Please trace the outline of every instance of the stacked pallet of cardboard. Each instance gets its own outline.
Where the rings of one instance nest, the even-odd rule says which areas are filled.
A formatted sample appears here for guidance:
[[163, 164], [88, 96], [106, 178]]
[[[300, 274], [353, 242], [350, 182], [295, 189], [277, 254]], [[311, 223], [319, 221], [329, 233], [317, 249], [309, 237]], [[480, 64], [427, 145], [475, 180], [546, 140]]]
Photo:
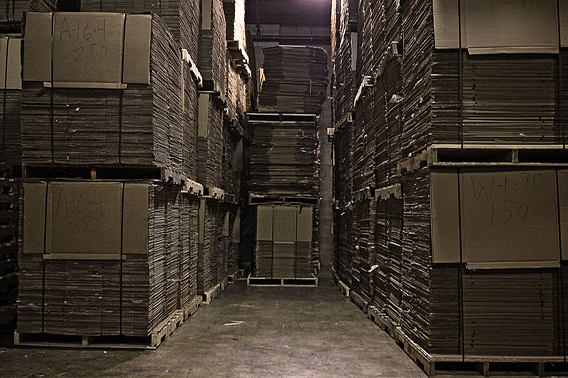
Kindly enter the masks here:
[[312, 232], [313, 210], [312, 206], [278, 205], [271, 206], [263, 205], [257, 207], [257, 227], [256, 276], [270, 278], [309, 278], [312, 271], [311, 257], [312, 249]]
[[225, 94], [226, 86], [226, 56], [227, 52], [226, 23], [222, 0], [202, 1], [202, 24], [199, 42], [200, 46], [199, 51], [199, 67], [203, 77], [205, 87]]
[[[36, 68], [44, 64], [51, 65], [49, 47], [41, 43], [41, 39], [26, 39], [24, 62], [24, 88], [22, 98], [22, 133], [23, 163], [30, 165], [87, 166], [115, 166], [170, 167], [186, 175], [188, 170], [182, 163], [181, 82], [179, 48], [164, 24], [157, 16], [129, 16], [125, 19], [122, 14], [101, 15], [86, 13], [31, 13], [27, 28], [49, 37], [50, 29], [42, 30], [39, 26], [41, 21], [54, 19], [60, 32], [67, 22], [97, 22], [101, 19], [120, 28], [125, 25], [135, 29], [137, 20], [146, 27], [152, 24], [149, 56], [125, 56], [123, 62], [120, 54], [112, 70], [107, 69], [98, 71], [82, 66], [73, 72], [67, 67], [54, 65], [52, 79], [49, 72], [38, 74]], [[44, 80], [56, 82], [115, 81], [119, 86], [123, 80], [132, 81], [125, 90], [107, 89], [80, 89], [60, 87], [44, 90]], [[131, 59], [147, 59], [148, 65], [131, 80], [119, 72], [123, 64], [126, 68]], [[71, 39], [66, 46], [63, 39], [53, 53], [65, 55]], [[125, 45], [129, 47], [129, 37], [133, 46], [139, 40], [133, 35], [125, 34]], [[31, 58], [39, 55], [46, 57], [44, 62]]]
[[264, 72], [267, 80], [263, 83], [259, 99], [259, 110], [264, 112], [319, 114], [326, 94], [328, 82], [327, 53], [321, 48], [302, 46], [277, 46], [264, 49]]
[[17, 257], [19, 228], [19, 200], [20, 180], [16, 179], [0, 178], [0, 334], [3, 334], [13, 327], [16, 316], [16, 306], [18, 283], [17, 269], [18, 269]]
[[[28, 182], [24, 185], [23, 204], [24, 223], [23, 250], [19, 256], [22, 271], [18, 310], [18, 331], [26, 333], [46, 333], [83, 336], [118, 335], [145, 337], [166, 318], [197, 295], [196, 284], [196, 269], [197, 249], [194, 241], [180, 231], [196, 225], [193, 201], [181, 194], [181, 187], [157, 183], [111, 182]], [[54, 225], [47, 234], [47, 250], [43, 249], [41, 228], [46, 228], [45, 218], [36, 217], [38, 206], [47, 199], [53, 204], [48, 210], [47, 221]], [[71, 198], [79, 195], [101, 197], [101, 202], [85, 202], [85, 206], [73, 206], [73, 202], [51, 202], [52, 198]], [[128, 207], [130, 214], [121, 212], [121, 207]], [[51, 255], [53, 260], [43, 260], [44, 254]], [[96, 240], [104, 235], [107, 241]], [[90, 224], [81, 223], [88, 217]]]
[[250, 167], [249, 172], [250, 176], [249, 187], [252, 192], [265, 195], [300, 195], [316, 197], [318, 193], [317, 157], [318, 136], [317, 123], [313, 121], [300, 121], [296, 122], [290, 122], [252, 123], [251, 147], [248, 154]]
[[223, 188], [223, 161], [224, 133], [223, 108], [216, 96], [205, 94], [200, 94], [199, 99], [199, 119], [198, 148], [198, 158], [197, 177], [198, 181], [208, 188]]
[[201, 233], [199, 239], [198, 284], [198, 293], [203, 294], [214, 288], [220, 282], [226, 277], [221, 274], [225, 268], [221, 265], [224, 259], [221, 247], [221, 241], [220, 214], [220, 209], [221, 205], [218, 201], [210, 199], [202, 199], [200, 202], [200, 227]]
[[22, 86], [21, 77], [21, 59], [20, 55], [21, 47], [21, 37], [6, 36], [0, 38], [0, 56], [4, 63], [4, 68], [0, 84], [1, 91], [2, 107], [0, 111], [1, 115], [0, 144], [1, 148], [0, 157], [0, 162], [6, 165], [8, 169], [13, 170], [13, 166], [21, 166], [21, 146], [20, 118], [21, 114], [21, 90]]
[[[22, 123], [23, 162], [30, 167], [58, 165], [55, 173], [47, 173], [45, 178], [28, 176], [22, 197], [23, 247], [19, 254], [21, 277], [18, 310], [18, 332], [89, 336], [123, 336], [146, 337], [159, 328], [164, 321], [195, 300], [198, 293], [198, 202], [195, 197], [183, 193], [180, 185], [134, 179], [138, 173], [143, 176], [146, 168], [159, 167], [180, 172], [187, 180], [196, 178], [197, 89], [187, 61], [182, 62], [181, 49], [162, 19], [156, 15], [126, 15], [118, 13], [28, 13], [24, 51], [24, 81]], [[71, 51], [83, 51], [85, 41], [67, 38], [66, 25], [73, 22], [84, 25], [100, 25], [87, 39], [91, 48], [96, 41], [97, 58], [89, 64], [71, 62], [69, 66], [51, 66], [51, 56], [65, 57]], [[113, 166], [119, 168], [111, 181], [54, 181], [52, 177], [74, 166], [91, 168]], [[42, 41], [52, 39], [52, 23], [54, 32], [62, 34], [46, 57]], [[39, 125], [45, 128], [37, 135]]]
[[[352, 125], [339, 122], [348, 113], [339, 97], [334, 100], [336, 125], [341, 125], [335, 132], [337, 223], [338, 227], [336, 269], [339, 278], [376, 307], [382, 315], [427, 353], [469, 356], [546, 356], [565, 355], [562, 345], [566, 320], [560, 311], [566, 295], [559, 281], [563, 274], [558, 236], [564, 227], [544, 214], [562, 214], [554, 193], [563, 193], [563, 173], [548, 166], [537, 172], [522, 167], [497, 169], [488, 167], [486, 162], [499, 162], [498, 151], [443, 154], [444, 162], [466, 162], [477, 170], [423, 167], [433, 162], [425, 158], [413, 166], [406, 162], [436, 143], [454, 143], [469, 148], [477, 144], [493, 150], [510, 144], [536, 150], [525, 155], [524, 163], [567, 163], [565, 153], [543, 155], [542, 144], [561, 149], [565, 138], [565, 76], [565, 55], [559, 49], [555, 8], [535, 3], [540, 17], [520, 13], [521, 27], [512, 19], [490, 30], [479, 26], [489, 18], [488, 11], [465, 4], [462, 14], [462, 46], [458, 45], [458, 10], [433, 0], [385, 1], [362, 2], [359, 7], [357, 85], [359, 92]], [[361, 249], [367, 239], [366, 218], [375, 216], [375, 251]], [[525, 37], [494, 40], [488, 30], [499, 31], [501, 27], [514, 27]], [[349, 72], [341, 46], [336, 50], [335, 78], [344, 78]], [[373, 214], [364, 196], [354, 194], [368, 186], [374, 189], [377, 209]], [[527, 189], [519, 194], [522, 177], [535, 178], [541, 194]], [[548, 31], [530, 42], [526, 23], [535, 22], [535, 29]], [[365, 288], [365, 272], [369, 267], [369, 261], [373, 261], [371, 296]], [[524, 235], [534, 228], [541, 230], [531, 247]], [[511, 211], [498, 209], [514, 202], [516, 206]], [[490, 240], [492, 244], [477, 245], [474, 240]], [[500, 5], [493, 12], [505, 12]]]

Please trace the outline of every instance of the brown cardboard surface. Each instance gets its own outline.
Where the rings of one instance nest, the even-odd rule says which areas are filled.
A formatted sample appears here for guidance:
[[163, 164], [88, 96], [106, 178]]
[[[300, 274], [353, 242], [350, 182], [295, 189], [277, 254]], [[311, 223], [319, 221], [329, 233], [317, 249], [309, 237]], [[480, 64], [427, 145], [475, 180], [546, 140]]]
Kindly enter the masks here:
[[241, 213], [239, 209], [236, 214], [235, 219], [233, 223], [233, 231], [232, 229], [233, 235], [233, 242], [236, 243], [240, 243], [240, 235], [241, 229], [240, 231], [241, 225]]
[[123, 220], [122, 219], [123, 235], [123, 254], [147, 254], [149, 250], [148, 242], [149, 238], [148, 229], [149, 231], [148, 212], [149, 205], [148, 200], [148, 184], [134, 184], [126, 183], [124, 187]]
[[120, 256], [121, 249], [122, 183], [88, 182], [54, 182], [49, 184], [48, 193], [46, 234], [46, 253], [65, 254], [100, 254]]
[[52, 13], [42, 13], [28, 12], [26, 15], [25, 38], [24, 43], [24, 55], [23, 64], [24, 68], [23, 75], [24, 81], [50, 81], [51, 77], [51, 41]]
[[198, 137], [207, 137], [208, 135], [209, 109], [209, 95], [205, 94], [200, 94], [198, 101]]
[[44, 230], [45, 220], [45, 211], [47, 183], [24, 183], [24, 205], [23, 242], [23, 253], [30, 253], [43, 254], [45, 247], [45, 234]]
[[[26, 25], [26, 37], [24, 45], [24, 81], [51, 82], [51, 65], [53, 59], [53, 82], [59, 85], [78, 87], [85, 86], [95, 88], [97, 84], [104, 88], [113, 83], [113, 88], [119, 88], [115, 84], [129, 83], [150, 84], [151, 15], [128, 15], [116, 13], [78, 12], [37, 13], [28, 13]], [[52, 22], [53, 24], [53, 52], [51, 41]]]
[[211, 30], [212, 28], [212, 20], [213, 4], [212, 0], [202, 0], [201, 3], [202, 12], [201, 17], [202, 15], [201, 28], [203, 30]]
[[230, 236], [229, 235], [230, 225], [229, 219], [230, 221], [230, 215], [229, 211], [225, 211], [224, 215], [223, 216], [223, 226], [221, 236], [226, 237]]
[[460, 260], [460, 241], [459, 218], [459, 195], [458, 174], [457, 170], [452, 169], [448, 170], [431, 171], [431, 209], [432, 215], [431, 219], [432, 247], [432, 255], [433, 263], [458, 263]]
[[275, 206], [274, 211], [273, 240], [276, 242], [296, 242], [296, 219], [297, 209], [296, 207], [280, 206]]
[[204, 244], [205, 240], [205, 215], [207, 202], [205, 198], [200, 198], [198, 223], [199, 225], [199, 239], [198, 243], [202, 245]]
[[53, 39], [53, 81], [60, 82], [122, 83], [122, 67], [124, 28], [125, 14], [97, 13], [72, 13], [62, 12], [54, 14]]
[[312, 242], [312, 229], [313, 211], [313, 207], [299, 207], [297, 214], [297, 241], [302, 242]]
[[258, 206], [257, 213], [257, 241], [273, 241], [273, 221], [274, 211], [272, 206]]
[[124, 66], [122, 82], [126, 84], [135, 83], [150, 83], [150, 67], [151, 31], [152, 15], [128, 15], [126, 19], [125, 34], [124, 55]]
[[20, 55], [21, 47], [21, 38], [7, 37], [0, 37], [0, 73], [0, 88], [5, 89], [22, 89], [21, 74], [21, 59]]
[[561, 232], [561, 240], [562, 260], [568, 260], [568, 170], [558, 170], [558, 189], [560, 226]]
[[[518, 0], [499, 1], [489, 0], [464, 0], [462, 4], [462, 47], [467, 48], [471, 54], [524, 53], [558, 53], [558, 41], [557, 18], [555, 3], [548, 0], [532, 0], [528, 1]], [[446, 49], [454, 49], [459, 47], [457, 31], [458, 27], [457, 0], [435, 0], [434, 5], [435, 48]], [[560, 8], [560, 16], [563, 48], [568, 46], [568, 6], [562, 4]]]
[[460, 174], [461, 198], [462, 245], [464, 262], [475, 263], [546, 261], [556, 261], [560, 260], [556, 174], [554, 170], [499, 171], [492, 172], [470, 169]]

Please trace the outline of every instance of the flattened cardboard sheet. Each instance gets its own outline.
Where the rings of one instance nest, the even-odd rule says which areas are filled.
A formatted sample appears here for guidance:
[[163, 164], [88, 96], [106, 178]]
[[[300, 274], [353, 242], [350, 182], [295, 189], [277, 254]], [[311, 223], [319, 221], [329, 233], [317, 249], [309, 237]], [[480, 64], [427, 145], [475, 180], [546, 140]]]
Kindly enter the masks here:
[[492, 172], [472, 169], [463, 171], [460, 178], [461, 196], [462, 244], [464, 262], [476, 263], [519, 262], [559, 262], [560, 256], [557, 191], [555, 170], [500, 171]]

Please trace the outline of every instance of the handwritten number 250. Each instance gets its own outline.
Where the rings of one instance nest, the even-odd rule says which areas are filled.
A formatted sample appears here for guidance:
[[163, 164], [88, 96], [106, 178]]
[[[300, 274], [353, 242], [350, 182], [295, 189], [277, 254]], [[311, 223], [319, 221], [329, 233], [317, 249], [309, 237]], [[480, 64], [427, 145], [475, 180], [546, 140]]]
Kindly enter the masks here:
[[509, 7], [508, 11], [509, 13], [514, 11], [516, 7], [517, 3], [522, 2], [523, 9], [526, 11], [529, 11], [533, 9], [534, 4], [534, 0], [505, 0], [506, 5], [510, 6]]
[[[90, 52], [87, 53], [87, 57], [91, 57], [93, 60], [97, 59], [101, 60], [105, 58], [108, 52], [104, 46], [97, 47], [99, 46], [96, 44], [90, 44]], [[85, 47], [80, 47], [74, 50], [75, 56], [75, 61], [85, 61]]]

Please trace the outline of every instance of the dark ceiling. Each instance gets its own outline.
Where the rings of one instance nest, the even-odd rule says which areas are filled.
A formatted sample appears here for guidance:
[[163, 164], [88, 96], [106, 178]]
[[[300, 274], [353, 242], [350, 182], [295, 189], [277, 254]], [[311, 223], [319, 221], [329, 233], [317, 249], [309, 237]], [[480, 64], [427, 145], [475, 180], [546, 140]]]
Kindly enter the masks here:
[[331, 0], [246, 0], [246, 21], [249, 25], [258, 23], [265, 24], [296, 25], [301, 26], [329, 26], [331, 14]]

